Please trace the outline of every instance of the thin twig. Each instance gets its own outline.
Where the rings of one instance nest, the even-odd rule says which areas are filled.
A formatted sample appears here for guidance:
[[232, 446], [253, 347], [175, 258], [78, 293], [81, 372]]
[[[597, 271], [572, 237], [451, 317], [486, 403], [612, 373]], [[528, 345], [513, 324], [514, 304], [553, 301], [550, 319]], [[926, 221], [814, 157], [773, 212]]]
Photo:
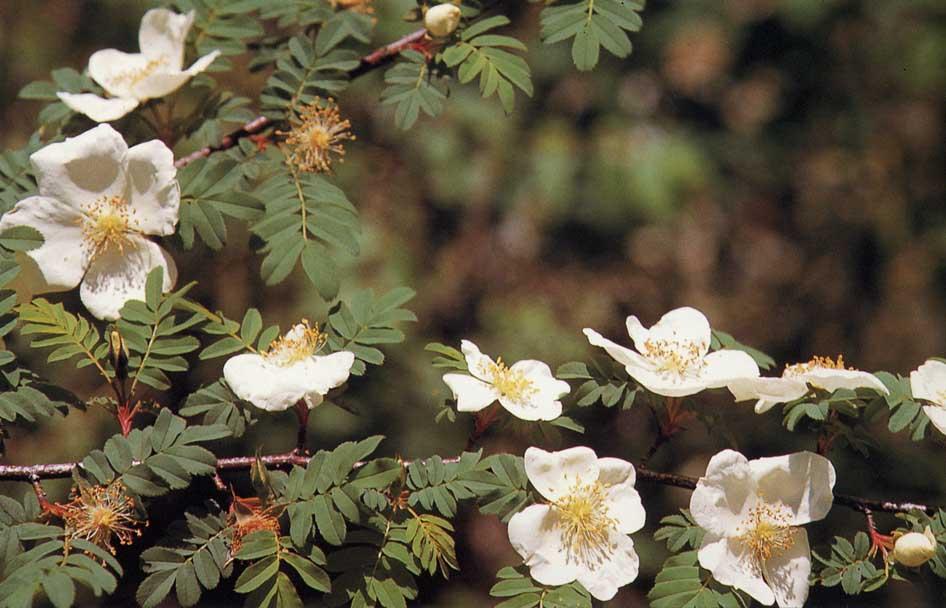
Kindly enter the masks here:
[[[376, 50], [362, 58], [357, 66], [348, 73], [349, 79], [354, 79], [375, 69], [389, 64], [402, 51], [412, 46], [422, 43], [426, 34], [426, 30], [420, 29]], [[258, 133], [271, 126], [274, 121], [264, 116], [258, 116], [238, 129], [226, 135], [216, 144], [199, 149], [175, 161], [175, 167], [181, 168], [195, 161], [209, 156], [214, 153], [227, 150], [236, 146], [241, 139]]]

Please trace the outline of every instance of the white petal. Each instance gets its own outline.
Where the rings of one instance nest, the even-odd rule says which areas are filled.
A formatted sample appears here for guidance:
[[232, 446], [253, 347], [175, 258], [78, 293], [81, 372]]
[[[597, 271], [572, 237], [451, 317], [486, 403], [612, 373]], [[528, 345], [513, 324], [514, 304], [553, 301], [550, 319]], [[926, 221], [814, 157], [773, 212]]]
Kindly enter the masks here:
[[536, 421], [541, 420], [546, 421], [553, 420], [561, 416], [563, 407], [560, 401], [538, 397], [530, 397], [526, 400], [512, 399], [500, 394], [498, 399], [503, 408], [517, 418], [527, 421]]
[[632, 350], [619, 345], [612, 341], [605, 338], [593, 329], [585, 328], [583, 332], [593, 346], [601, 347], [614, 359], [619, 363], [626, 366], [633, 362], [638, 362], [642, 356]]
[[774, 401], [768, 401], [764, 399], [759, 399], [754, 406], [755, 413], [759, 414], [763, 414], [771, 409], [780, 402]]
[[153, 269], [159, 266], [164, 267], [164, 292], [169, 291], [176, 282], [177, 272], [174, 262], [168, 253], [155, 243], [138, 236], [131, 236], [123, 251], [113, 246], [98, 254], [92, 261], [80, 287], [80, 296], [84, 305], [95, 317], [105, 320], [117, 320], [124, 303], [131, 299], [144, 300], [147, 275]]
[[735, 534], [743, 518], [743, 514], [751, 507], [755, 499], [755, 489], [748, 460], [741, 453], [731, 450], [724, 450], [711, 457], [705, 476], [700, 478], [690, 500], [690, 511], [695, 521], [702, 527], [711, 533], [723, 536]]
[[646, 514], [642, 504], [640, 496], [634, 487], [635, 473], [632, 465], [628, 462], [614, 458], [599, 458], [598, 463], [600, 471], [598, 481], [607, 487], [608, 507], [608, 515], [615, 520], [615, 529], [622, 534], [630, 534], [643, 528], [646, 520]]
[[238, 397], [262, 409], [269, 411], [283, 411], [295, 405], [305, 394], [305, 387], [299, 384], [297, 375], [283, 373], [285, 369], [267, 363], [259, 354], [242, 354], [231, 358], [224, 365], [223, 374], [229, 386]]
[[68, 108], [87, 116], [94, 121], [99, 123], [110, 122], [121, 118], [136, 108], [139, 104], [138, 100], [131, 98], [114, 97], [110, 98], [104, 98], [91, 93], [77, 94], [65, 92], [57, 92], [58, 97]]
[[499, 393], [491, 385], [471, 376], [464, 374], [452, 373], [443, 375], [443, 380], [450, 388], [457, 403], [457, 411], [477, 412], [491, 404], [499, 398]]
[[[668, 312], [653, 326], [648, 331], [648, 338], [652, 340], [664, 340], [672, 342], [684, 342], [697, 344], [700, 356], [704, 355], [708, 351], [711, 338], [711, 331], [709, 322], [703, 313], [691, 307], [681, 307]], [[639, 345], [638, 350], [642, 350]]]
[[567, 562], [562, 540], [554, 511], [549, 505], [532, 505], [517, 513], [510, 519], [507, 530], [511, 545], [530, 568], [530, 577], [542, 584], [556, 586], [566, 584], [575, 580], [577, 573], [576, 564]]
[[553, 420], [561, 415], [562, 405], [558, 399], [569, 392], [570, 386], [566, 382], [558, 380], [553, 377], [550, 369], [545, 363], [533, 360], [525, 360], [516, 363], [511, 367], [511, 371], [521, 373], [531, 384], [533, 391], [519, 399], [513, 399], [500, 394], [499, 400], [503, 407], [519, 419], [532, 421], [537, 420]]
[[178, 71], [169, 72], [157, 70], [152, 73], [143, 77], [134, 84], [131, 90], [133, 96], [142, 101], [150, 99], [154, 99], [163, 97], [175, 91], [185, 84], [192, 77], [188, 72]]
[[124, 165], [127, 146], [122, 136], [109, 125], [102, 124], [75, 137], [69, 138], [62, 142], [49, 145], [32, 154], [30, 159], [36, 171], [40, 194], [56, 199], [77, 209], [81, 209], [103, 197], [124, 195], [126, 183]]
[[616, 594], [619, 588], [632, 582], [637, 578], [639, 571], [639, 558], [636, 552], [631, 538], [616, 531], [612, 531], [609, 538], [613, 548], [605, 560], [591, 564], [580, 564], [577, 579], [588, 591], [591, 595], [600, 601], [607, 601], [612, 599]]
[[307, 387], [307, 393], [324, 396], [332, 389], [342, 385], [348, 380], [355, 357], [353, 353], [348, 351], [340, 351], [326, 356], [313, 356], [300, 362], [295, 367], [302, 373], [301, 384]]
[[0, 219], [0, 233], [16, 226], [29, 226], [39, 231], [44, 237], [43, 245], [24, 254], [35, 262], [38, 273], [30, 273], [37, 281], [27, 281], [32, 284], [29, 290], [33, 293], [68, 290], [78, 285], [84, 275], [88, 262], [81, 229], [82, 215], [74, 208], [52, 198], [34, 196], [20, 201]]
[[[689, 374], [682, 376], [676, 373], [657, 371], [653, 364], [638, 355], [637, 359], [625, 365], [626, 372], [645, 388], [656, 394], [671, 397], [681, 397], [696, 394], [707, 388], [706, 384], [701, 375]], [[635, 357], [638, 353], [632, 353]]]
[[167, 236], [173, 234], [179, 218], [180, 190], [176, 177], [173, 153], [164, 143], [158, 140], [153, 140], [136, 145], [128, 150], [126, 168], [129, 190], [129, 204], [135, 226], [138, 230], [146, 234]]
[[105, 49], [95, 52], [89, 59], [88, 70], [89, 76], [104, 89], [110, 96], [122, 98], [135, 98], [133, 90], [135, 84], [147, 70], [149, 59], [142, 53], [127, 53], [114, 49]]
[[626, 326], [628, 333], [632, 340], [636, 348], [640, 351], [646, 349], [646, 343], [649, 337], [649, 332], [642, 324], [636, 316], [631, 315], [626, 318]]
[[623, 485], [634, 487], [636, 483], [636, 472], [633, 466], [630, 462], [621, 459], [610, 457], [603, 457], [598, 459], [599, 474], [598, 481], [606, 486]]
[[199, 58], [185, 71], [188, 75], [192, 77], [206, 70], [221, 53], [219, 50], [215, 50]]
[[592, 483], [598, 479], [599, 473], [596, 453], [589, 447], [575, 447], [555, 452], [547, 452], [537, 447], [529, 447], [524, 454], [525, 468], [528, 478], [537, 491], [546, 499], [553, 502], [565, 495], [578, 483]]
[[889, 390], [877, 377], [870, 373], [858, 370], [849, 370], [833, 369], [816, 367], [798, 376], [804, 379], [813, 386], [831, 392], [840, 389], [870, 388], [883, 394], [888, 394]]
[[836, 479], [835, 469], [829, 460], [811, 452], [804, 451], [782, 456], [752, 460], [749, 465], [757, 485], [759, 494], [769, 503], [780, 503], [792, 510], [793, 518], [790, 525], [799, 525], [822, 519], [826, 516], [833, 503], [833, 489]]
[[946, 407], [931, 405], [923, 406], [924, 413], [929, 417], [931, 422], [937, 430], [946, 435]]
[[935, 360], [928, 360], [917, 369], [910, 374], [911, 393], [914, 399], [923, 399], [941, 405], [946, 405], [946, 363]]
[[720, 388], [735, 380], [743, 378], [755, 378], [759, 376], [759, 368], [753, 359], [743, 351], [725, 349], [710, 353], [704, 359], [705, 365], [701, 375], [708, 388]]
[[802, 608], [807, 600], [809, 592], [809, 576], [811, 572], [811, 563], [810, 550], [806, 531], [800, 527], [793, 531], [793, 545], [784, 552], [772, 556], [764, 565], [764, 577], [774, 593], [775, 599], [780, 608]]
[[461, 350], [465, 357], [469, 371], [474, 377], [487, 382], [491, 382], [492, 377], [487, 371], [493, 366], [494, 362], [491, 358], [486, 355], [482, 354], [478, 347], [472, 342], [468, 340], [461, 340]]
[[139, 47], [145, 56], [151, 59], [164, 58], [167, 62], [170, 70], [178, 71], [182, 69], [186, 37], [194, 21], [195, 15], [193, 10], [185, 14], [178, 14], [166, 9], [153, 9], [146, 12], [142, 19], [139, 31]]
[[702, 545], [698, 553], [700, 565], [711, 572], [713, 576], [718, 582], [743, 590], [763, 605], [772, 605], [775, 600], [774, 593], [762, 576], [761, 566], [757, 564], [744, 544], [708, 532], [704, 537]]
[[758, 378], [739, 378], [731, 381], [726, 385], [732, 393], [736, 401], [755, 399], [763, 400], [768, 403], [766, 410], [777, 403], [790, 402], [803, 396], [809, 391], [805, 381], [794, 378], [770, 377], [760, 377]]

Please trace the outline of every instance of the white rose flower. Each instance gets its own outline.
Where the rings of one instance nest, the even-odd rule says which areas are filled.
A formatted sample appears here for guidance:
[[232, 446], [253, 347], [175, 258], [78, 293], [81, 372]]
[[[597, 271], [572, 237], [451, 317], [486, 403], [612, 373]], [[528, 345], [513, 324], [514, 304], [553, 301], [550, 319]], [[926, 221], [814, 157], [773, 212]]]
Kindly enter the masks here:
[[451, 4], [440, 4], [432, 7], [427, 10], [424, 16], [424, 23], [425, 27], [432, 37], [444, 37], [448, 36], [456, 30], [459, 24], [461, 17], [461, 11], [458, 6]]
[[626, 323], [628, 332], [634, 343], [635, 351], [608, 340], [592, 329], [586, 328], [584, 332], [591, 344], [603, 348], [610, 356], [623, 365], [630, 376], [651, 392], [668, 397], [681, 397], [695, 394], [709, 388], [719, 388], [738, 378], [759, 376], [758, 366], [748, 354], [737, 350], [725, 349], [708, 353], [712, 335], [709, 322], [701, 312], [688, 306], [667, 312], [651, 329], [646, 329], [635, 316], [628, 317]]
[[550, 453], [532, 446], [525, 453], [525, 468], [530, 482], [548, 503], [532, 505], [511, 517], [508, 526], [509, 541], [529, 566], [531, 578], [544, 585], [564, 585], [576, 580], [598, 600], [607, 601], [614, 597], [618, 589], [636, 579], [639, 571], [639, 559], [632, 540], [628, 535], [641, 529], [645, 522], [645, 512], [635, 487], [636, 473], [631, 463], [615, 458], [598, 458], [593, 450], [587, 447], [577, 447]]
[[871, 373], [845, 367], [843, 357], [839, 356], [836, 361], [826, 357], [814, 357], [810, 362], [787, 365], [780, 378], [766, 377], [737, 379], [729, 383], [728, 387], [737, 402], [756, 398], [755, 411], [760, 414], [766, 412], [777, 404], [789, 402], [802, 397], [808, 393], [809, 386], [829, 392], [844, 389], [869, 388], [886, 395], [889, 391], [882, 382]]
[[781, 608], [801, 608], [808, 597], [811, 562], [807, 533], [800, 525], [823, 519], [831, 509], [836, 476], [834, 467], [826, 458], [809, 452], [799, 452], [784, 456], [751, 460], [732, 450], [724, 450], [710, 459], [705, 476], [701, 477], [691, 497], [690, 510], [694, 519], [706, 532], [698, 554], [700, 565], [711, 572], [719, 582], [744, 591], [762, 604], [771, 605], [776, 601]]
[[147, 100], [162, 97], [178, 89], [194, 76], [206, 70], [221, 52], [216, 50], [200, 58], [189, 69], [183, 70], [185, 40], [195, 18], [194, 10], [182, 16], [166, 9], [151, 9], [143, 16], [139, 32], [139, 46], [142, 53], [127, 53], [114, 49], [104, 49], [96, 52], [89, 58], [88, 73], [111, 97], [105, 98], [90, 93], [78, 94], [59, 92], [58, 96], [69, 108], [86, 115], [96, 122], [109, 122], [119, 119]]
[[0, 232], [16, 226], [29, 226], [39, 231], [45, 239], [44, 245], [18, 256], [23, 269], [21, 282], [29, 285], [24, 290], [32, 294], [70, 290], [79, 285], [82, 302], [96, 318], [108, 320], [117, 320], [121, 308], [128, 299], [144, 299], [146, 277], [154, 267], [164, 267], [164, 291], [171, 290], [176, 280], [177, 270], [169, 253], [144, 235], [172, 235], [178, 220], [180, 194], [171, 150], [162, 142], [154, 140], [128, 148], [121, 135], [107, 125], [100, 125], [82, 134], [42, 148], [29, 157], [37, 176], [39, 194], [20, 201], [0, 219]]
[[946, 363], [935, 360], [928, 360], [910, 375], [911, 390], [914, 398], [930, 402], [930, 405], [923, 405], [923, 410], [935, 427], [942, 433], [946, 434]]
[[559, 399], [571, 390], [567, 382], [554, 378], [547, 364], [534, 360], [524, 360], [507, 367], [501, 358], [494, 362], [489, 356], [482, 354], [476, 345], [470, 341], [462, 340], [461, 347], [471, 375], [452, 373], [443, 376], [444, 382], [450, 387], [457, 402], [457, 411], [478, 412], [498, 400], [505, 409], [518, 418], [529, 421], [542, 420], [553, 420], [561, 415], [562, 405]]
[[341, 385], [348, 379], [354, 360], [353, 352], [341, 351], [324, 356], [315, 355], [326, 340], [317, 327], [310, 327], [307, 321], [303, 320], [271, 345], [266, 352], [259, 354], [243, 354], [232, 357], [225, 363], [223, 371], [227, 383], [237, 396], [266, 411], [284, 411], [303, 401], [310, 410], [319, 405], [330, 390]]

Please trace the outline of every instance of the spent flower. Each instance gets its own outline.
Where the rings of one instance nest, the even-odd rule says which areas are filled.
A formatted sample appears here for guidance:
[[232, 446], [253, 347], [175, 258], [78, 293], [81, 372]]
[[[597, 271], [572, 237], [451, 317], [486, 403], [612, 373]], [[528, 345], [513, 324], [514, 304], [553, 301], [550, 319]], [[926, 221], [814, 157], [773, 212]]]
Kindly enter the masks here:
[[337, 104], [330, 98], [323, 103], [317, 98], [313, 104], [303, 106], [290, 131], [278, 133], [286, 136], [286, 143], [290, 150], [288, 158], [290, 163], [300, 171], [328, 173], [332, 171], [332, 164], [336, 157], [340, 162], [345, 154], [343, 142], [347, 140], [354, 140], [355, 136], [350, 131], [351, 121], [342, 119]]
[[70, 502], [64, 505], [55, 505], [52, 510], [65, 521], [65, 536], [67, 547], [74, 539], [86, 540], [115, 554], [114, 542], [125, 545], [131, 544], [135, 538], [141, 535], [141, 528], [147, 523], [138, 517], [134, 499], [127, 495], [124, 485], [118, 479], [105, 486], [82, 485], [73, 489]]

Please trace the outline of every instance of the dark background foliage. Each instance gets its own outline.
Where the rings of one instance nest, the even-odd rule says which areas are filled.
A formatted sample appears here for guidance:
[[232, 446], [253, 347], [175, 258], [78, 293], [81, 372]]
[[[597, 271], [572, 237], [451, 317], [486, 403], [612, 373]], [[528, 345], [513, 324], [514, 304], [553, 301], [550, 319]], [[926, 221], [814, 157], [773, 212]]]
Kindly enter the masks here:
[[[411, 307], [419, 317], [405, 344], [388, 351], [388, 364], [353, 382], [343, 400], [357, 415], [329, 404], [313, 413], [314, 443], [326, 446], [379, 431], [390, 438], [381, 449], [407, 457], [459, 453], [471, 421], [435, 424], [432, 419], [447, 393], [421, 347], [431, 340], [454, 344], [465, 336], [511, 361], [530, 356], [556, 365], [592, 354], [579, 330], [591, 326], [614, 338], [624, 336], [624, 316], [635, 313], [648, 325], [673, 306], [692, 305], [704, 311], [715, 326], [785, 362], [841, 353], [858, 368], [907, 373], [928, 356], [945, 354], [946, 271], [944, 105], [946, 86], [946, 6], [938, 0], [693, 0], [685, 2], [650, 1], [630, 59], [605, 58], [592, 73], [577, 73], [570, 64], [567, 45], [539, 46], [535, 5], [522, 4], [517, 33], [529, 42], [536, 92], [506, 117], [495, 100], [481, 101], [475, 91], [454, 86], [444, 115], [403, 132], [394, 127], [390, 111], [378, 105], [380, 74], [359, 81], [338, 99], [357, 136], [337, 179], [363, 216], [362, 256], [346, 269], [343, 291], [409, 285], [419, 293]], [[0, 6], [0, 144], [21, 147], [29, 137], [38, 105], [15, 99], [19, 88], [59, 67], [83, 68], [90, 53], [105, 46], [134, 50], [139, 18], [147, 3], [113, 0], [5, 0]], [[183, 278], [202, 281], [194, 296], [238, 319], [249, 305], [284, 327], [301, 316], [324, 318], [325, 306], [301, 275], [274, 288], [262, 288], [257, 259], [244, 246], [249, 234], [234, 232], [222, 251], [174, 249]], [[699, 474], [714, 451], [732, 445], [755, 457], [814, 447], [813, 433], [784, 433], [777, 408], [761, 419], [749, 407], [715, 395], [699, 398], [701, 411], [720, 420], [712, 434], [698, 420], [654, 457], [654, 468]], [[942, 438], [927, 439], [923, 452], [879, 422], [870, 459], [835, 451], [839, 489], [864, 495], [946, 501]], [[469, 512], [459, 523], [460, 572], [448, 582], [426, 582], [420, 605], [483, 606], [496, 569], [517, 562], [501, 522]], [[79, 458], [116, 430], [105, 412], [78, 413], [8, 442], [6, 460], [16, 464]], [[655, 432], [646, 407], [623, 412], [599, 407], [571, 412], [585, 424], [599, 454], [639, 459]], [[642, 558], [642, 579], [622, 591], [615, 605], [640, 606], [665, 552], [649, 537], [660, 517], [687, 503], [688, 492], [642, 486], [650, 524], [636, 539]], [[814, 590], [809, 606], [938, 606], [944, 591], [928, 576], [912, 586], [897, 582], [867, 597], [843, 598], [837, 590]], [[233, 450], [283, 451], [292, 445], [292, 416], [266, 416]], [[412, 2], [379, 2], [379, 43], [410, 30], [395, 20]], [[531, 440], [512, 427], [487, 437], [486, 449], [519, 452]], [[229, 87], [255, 98], [264, 77], [239, 70], [221, 77]], [[816, 538], [851, 532], [861, 519], [836, 509]], [[219, 363], [204, 365], [173, 393], [181, 395], [220, 376]], [[95, 392], [94, 376], [70, 373], [65, 381], [76, 390]], [[54, 494], [66, 485], [49, 483]]]

